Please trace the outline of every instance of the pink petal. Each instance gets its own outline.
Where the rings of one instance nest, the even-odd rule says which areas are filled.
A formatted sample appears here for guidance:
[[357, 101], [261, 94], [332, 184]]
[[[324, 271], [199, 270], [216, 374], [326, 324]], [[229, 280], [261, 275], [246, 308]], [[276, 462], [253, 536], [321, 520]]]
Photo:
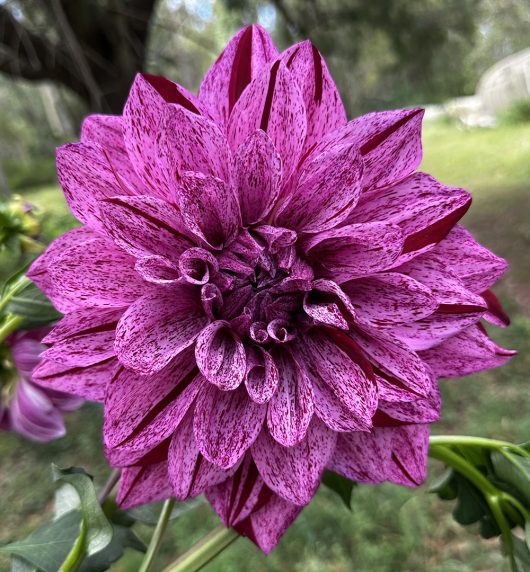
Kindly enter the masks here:
[[335, 282], [322, 279], [312, 281], [312, 290], [304, 295], [303, 307], [305, 312], [318, 323], [336, 327], [345, 330], [349, 330], [349, 324], [354, 322], [356, 315], [355, 310], [349, 298]]
[[161, 288], [143, 296], [130, 306], [119, 321], [116, 331], [115, 347], [117, 356], [124, 365], [143, 375], [148, 375], [159, 371], [183, 350], [193, 344], [195, 340], [207, 322], [194, 289], [186, 285], [174, 285], [165, 289]]
[[241, 223], [239, 208], [236, 197], [231, 188], [219, 179], [197, 173], [189, 173], [182, 174], [181, 185], [176, 191], [176, 199], [183, 216], [184, 222], [189, 230], [211, 247], [215, 249], [221, 249], [227, 244], [234, 239]]
[[166, 499], [172, 497], [173, 493], [169, 478], [168, 469], [168, 462], [165, 460], [158, 463], [141, 466], [135, 466], [124, 468], [121, 473], [119, 488], [116, 500], [121, 509], [124, 510], [140, 505], [147, 504]]
[[298, 84], [304, 99], [307, 116], [307, 135], [305, 145], [306, 150], [320, 141], [325, 134], [347, 124], [346, 113], [338, 91], [322, 56], [313, 44], [309, 41], [304, 41], [289, 48], [282, 53], [281, 58]]
[[249, 83], [258, 76], [263, 67], [270, 61], [276, 57], [278, 53], [270, 37], [264, 28], [258, 25], [252, 25], [243, 29], [235, 36], [231, 40], [222, 53], [206, 74], [199, 90], [199, 98], [219, 126], [224, 127], [228, 124], [228, 119], [234, 106]]
[[306, 133], [306, 117], [303, 99], [298, 86], [283, 63], [276, 61], [265, 70], [249, 84], [233, 108], [228, 127], [228, 139], [232, 150], [236, 151], [249, 135], [258, 129], [265, 131], [272, 141], [283, 162], [283, 176], [286, 181], [297, 165], [304, 144]]
[[480, 325], [474, 325], [455, 336], [428, 350], [420, 352], [420, 356], [430, 367], [436, 377], [458, 377], [501, 366], [511, 359], [517, 352], [502, 348], [491, 340]]
[[431, 386], [431, 373], [421, 358], [404, 344], [389, 333], [363, 327], [363, 330], [357, 329], [350, 332], [349, 334], [362, 350], [377, 367], [374, 370], [377, 374], [390, 380], [397, 385], [421, 397], [427, 396]]
[[270, 211], [279, 197], [282, 167], [280, 159], [269, 136], [263, 131], [259, 129], [249, 135], [239, 148], [236, 156], [235, 163], [234, 185], [238, 193], [243, 222], [245, 225], [255, 223], [263, 219]]
[[339, 435], [334, 455], [327, 467], [353, 481], [368, 483], [380, 483], [386, 481], [406, 486], [413, 487], [421, 485], [426, 477], [429, 430], [429, 425], [408, 425], [400, 427], [392, 427], [374, 428], [371, 433], [356, 432]]
[[259, 434], [262, 428], [267, 408], [250, 400], [244, 386], [232, 391], [222, 391], [212, 385], [208, 385], [197, 402], [195, 410], [194, 423], [195, 440], [199, 449], [206, 459], [220, 468], [229, 469], [240, 460]]
[[123, 368], [116, 374], [108, 388], [105, 403], [105, 410], [103, 434], [106, 453], [111, 463], [115, 465], [132, 465], [170, 436], [193, 403], [204, 382], [197, 374], [192, 351], [184, 352], [163, 370], [149, 377], [144, 377]]
[[304, 505], [310, 502], [319, 485], [322, 473], [335, 448], [336, 434], [315, 418], [310, 425], [304, 439], [296, 445], [285, 447], [281, 445], [271, 437], [266, 429], [263, 430], [252, 446], [252, 455], [261, 476], [267, 485], [284, 499], [297, 505]]
[[159, 153], [158, 140], [168, 104], [178, 104], [189, 111], [198, 115], [204, 114], [204, 108], [196, 98], [184, 88], [162, 77], [146, 74], [137, 74], [124, 108], [123, 117], [124, 138], [128, 154], [136, 171], [146, 186], [152, 189], [155, 195], [164, 198], [170, 195], [165, 178], [158, 166]]
[[145, 194], [146, 190], [145, 186], [138, 176], [129, 158], [125, 145], [123, 134], [123, 130], [124, 122], [122, 116], [112, 115], [97, 115], [93, 114], [86, 117], [82, 123], [80, 139], [82, 143], [96, 143], [102, 148], [113, 170], [116, 172], [117, 178], [123, 181], [125, 188], [136, 194], [140, 195]]
[[197, 340], [195, 354], [197, 364], [202, 374], [212, 383], [224, 391], [232, 390], [238, 387], [245, 377], [246, 365], [245, 349], [240, 339], [231, 331], [228, 323], [224, 321], [216, 321], [204, 328]]
[[363, 164], [357, 148], [354, 144], [332, 146], [324, 152], [313, 157], [303, 165], [297, 185], [287, 198], [276, 216], [277, 225], [307, 232], [320, 232], [334, 227], [345, 219], [355, 207], [361, 193], [361, 187]]
[[107, 385], [113, 378], [119, 366], [119, 362], [115, 358], [111, 358], [102, 362], [86, 367], [73, 367], [62, 365], [58, 363], [44, 359], [33, 372], [33, 381], [37, 384], [48, 389], [59, 391], [78, 396], [93, 401], [104, 402]]
[[397, 184], [383, 189], [377, 189], [363, 194], [348, 222], [360, 222], [381, 221], [398, 226], [402, 231], [405, 238], [403, 262], [444, 239], [455, 224], [467, 211], [471, 203], [471, 197], [466, 190], [444, 186], [426, 173], [415, 173]]
[[136, 257], [150, 255], [159, 255], [166, 256], [171, 260], [178, 261], [178, 257], [185, 249], [190, 247], [192, 243], [188, 237], [180, 212], [171, 204], [155, 197], [143, 196], [130, 197], [122, 196], [115, 196], [100, 202], [100, 215], [107, 233], [121, 249]]
[[226, 137], [215, 123], [206, 117], [200, 116], [178, 105], [168, 105], [165, 109], [165, 115], [160, 131], [158, 162], [159, 167], [163, 172], [170, 189], [178, 184], [181, 174], [187, 171], [191, 171], [219, 178], [228, 183], [232, 161], [231, 154]]
[[226, 480], [237, 470], [237, 464], [230, 471], [224, 470], [204, 459], [196, 445], [193, 427], [193, 414], [191, 410], [180, 423], [172, 438], [169, 450], [168, 462], [170, 479], [172, 484], [175, 497], [180, 500], [196, 496], [210, 487]]
[[[373, 380], [368, 377], [359, 364], [333, 341], [317, 328], [312, 328], [303, 338], [298, 345], [302, 355], [301, 362], [308, 378], [313, 385], [313, 390], [320, 390], [326, 397], [326, 385], [328, 386], [339, 407], [336, 415], [329, 411], [329, 397], [321, 410], [319, 401], [315, 399], [315, 411], [323, 421], [340, 418], [344, 408], [350, 413], [349, 417], [352, 421], [355, 430], [368, 430], [372, 424], [372, 418], [377, 407], [377, 388]], [[350, 424], [346, 422], [341, 426], [345, 427]]]
[[250, 398], [255, 402], [259, 404], [265, 403], [269, 401], [276, 390], [279, 382], [279, 372], [272, 357], [268, 351], [258, 346], [246, 346], [246, 353], [247, 369], [245, 379], [246, 388]]
[[424, 112], [422, 109], [405, 109], [392, 111], [375, 112], [367, 114], [350, 121], [343, 131], [359, 148], [364, 160], [365, 167], [363, 181], [364, 188], [381, 188], [400, 180], [414, 172], [421, 162], [422, 158], [421, 133], [421, 124]]
[[507, 261], [499, 257], [478, 243], [468, 231], [459, 225], [456, 225], [445, 238], [433, 248], [432, 255], [437, 257], [447, 265], [462, 281], [465, 287], [476, 293], [480, 293], [488, 289], [500, 279], [507, 269], [508, 265]]
[[481, 293], [481, 295], [487, 304], [488, 312], [483, 316], [487, 321], [501, 327], [506, 327], [510, 325], [510, 318], [504, 309], [500, 301], [495, 294], [495, 293], [490, 290], [487, 290]]
[[354, 224], [322, 232], [307, 240], [304, 244], [304, 248], [311, 260], [321, 268], [321, 274], [330, 278], [339, 284], [355, 278], [366, 276], [390, 268], [398, 258], [402, 251], [403, 245], [403, 237], [400, 229], [396, 226], [379, 222]]
[[239, 533], [248, 537], [266, 554], [267, 554], [276, 546], [280, 539], [294, 521], [303, 508], [287, 501], [274, 493], [270, 493], [261, 508], [251, 514], [249, 518], [236, 526]]
[[71, 211], [77, 219], [86, 224], [91, 228], [98, 230], [102, 228], [99, 211], [99, 200], [115, 195], [128, 194], [128, 190], [121, 181], [117, 179], [116, 172], [112, 169], [107, 156], [102, 148], [94, 143], [77, 143], [64, 145], [57, 148], [56, 158], [58, 178]]
[[250, 455], [251, 454], [247, 454], [243, 461], [239, 466], [233, 477], [230, 478], [221, 483], [206, 490], [206, 497], [227, 527], [232, 527], [249, 516], [252, 512], [266, 488]]
[[354, 280], [341, 285], [342, 290], [348, 295], [357, 309], [357, 317], [360, 322], [376, 327], [383, 327], [392, 325], [412, 322], [428, 316], [434, 312], [438, 305], [437, 301], [431, 290], [420, 282], [408, 276], [394, 272], [384, 272], [376, 275]]
[[31, 265], [26, 275], [51, 299], [58, 311], [67, 312], [75, 308], [75, 304], [69, 301], [63, 300], [61, 296], [56, 293], [49, 271], [49, 267], [54, 264], [55, 260], [63, 254], [67, 249], [80, 243], [98, 236], [95, 232], [85, 227], [79, 227], [67, 232], [54, 240], [48, 247]]
[[61, 297], [73, 306], [80, 308], [93, 306], [118, 308], [126, 306], [138, 298], [146, 289], [145, 284], [134, 270], [134, 258], [121, 251], [108, 239], [98, 237], [78, 243], [64, 251], [50, 266], [50, 273], [52, 281], [54, 297]]
[[122, 313], [121, 310], [112, 308], [108, 309], [90, 308], [83, 308], [83, 309], [71, 312], [64, 316], [42, 340], [46, 344], [51, 344], [74, 336], [88, 334], [111, 329], [116, 325]]
[[140, 257], [135, 264], [135, 269], [143, 279], [154, 284], [174, 284], [181, 280], [180, 272], [178, 265], [163, 256], [153, 255]]
[[276, 441], [286, 447], [291, 447], [304, 439], [313, 415], [313, 398], [310, 384], [299, 365], [288, 350], [283, 349], [277, 346], [273, 350], [272, 355], [278, 371], [279, 377], [278, 387], [270, 400], [267, 415], [267, 424], [269, 432]]
[[114, 356], [114, 347], [115, 325], [111, 325], [109, 329], [90, 333], [77, 335], [55, 343], [53, 347], [43, 352], [42, 357], [56, 362], [66, 366], [77, 366], [84, 367], [96, 364], [106, 360]]

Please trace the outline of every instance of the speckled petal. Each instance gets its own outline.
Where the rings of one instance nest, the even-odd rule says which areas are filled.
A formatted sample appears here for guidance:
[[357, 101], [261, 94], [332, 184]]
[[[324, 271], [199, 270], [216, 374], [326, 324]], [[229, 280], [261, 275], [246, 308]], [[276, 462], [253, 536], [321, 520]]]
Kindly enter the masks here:
[[122, 469], [121, 476], [116, 501], [122, 510], [125, 510], [140, 505], [152, 503], [158, 501], [167, 499], [173, 497], [173, 490], [169, 481], [168, 464], [166, 460], [160, 462], [142, 466], [134, 466]]
[[284, 499], [297, 505], [304, 505], [310, 502], [318, 487], [323, 470], [334, 451], [337, 434], [329, 429], [318, 419], [314, 418], [309, 427], [305, 438], [295, 446], [284, 447], [272, 438], [266, 429], [263, 430], [252, 446], [252, 455], [261, 476], [267, 485]]
[[252, 25], [243, 29], [233, 37], [219, 57], [206, 74], [199, 90], [199, 99], [205, 106], [212, 117], [220, 127], [226, 128], [231, 111], [245, 89], [252, 80], [258, 76], [266, 64], [275, 58], [278, 53], [267, 31], [259, 25]]
[[371, 433], [357, 432], [339, 435], [335, 452], [328, 466], [332, 470], [354, 481], [368, 483], [380, 483], [386, 481], [406, 486], [413, 487], [421, 485], [426, 477], [429, 430], [429, 425], [409, 425], [401, 427], [392, 427], [374, 428]]
[[117, 327], [115, 344], [116, 354], [124, 365], [143, 375], [148, 375], [159, 371], [183, 350], [193, 344], [196, 338], [207, 323], [207, 319], [202, 312], [199, 301], [192, 288], [184, 285], [173, 285], [166, 288], [161, 287], [142, 297], [129, 307], [120, 320]]
[[264, 422], [266, 411], [266, 406], [255, 403], [248, 396], [246, 389], [242, 386], [232, 391], [222, 391], [213, 385], [209, 385], [203, 392], [197, 402], [194, 419], [194, 426], [195, 440], [199, 449], [206, 459], [221, 468], [228, 469], [235, 465], [243, 456], [261, 431]]
[[283, 179], [287, 180], [297, 165], [304, 145], [306, 133], [306, 115], [303, 99], [299, 88], [284, 64], [277, 60], [249, 84], [235, 105], [229, 120], [228, 133], [228, 139], [232, 150], [236, 151], [249, 135], [258, 129], [265, 131], [269, 136], [282, 160], [283, 168]]

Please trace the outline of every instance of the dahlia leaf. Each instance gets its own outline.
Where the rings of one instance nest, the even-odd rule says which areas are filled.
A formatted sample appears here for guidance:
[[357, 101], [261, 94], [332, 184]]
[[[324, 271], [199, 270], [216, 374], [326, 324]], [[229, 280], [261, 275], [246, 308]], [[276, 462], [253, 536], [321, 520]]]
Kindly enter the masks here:
[[353, 509], [351, 505], [353, 488], [358, 484], [334, 472], [328, 470], [324, 472], [322, 483], [336, 493], [342, 500], [345, 506], [350, 510]]
[[79, 528], [81, 521], [81, 514], [73, 511], [52, 522], [44, 525], [32, 533], [25, 539], [0, 547], [0, 552], [18, 556], [35, 566], [43, 572], [57, 572], [67, 557], [73, 545], [79, 534]]
[[526, 505], [530, 505], [530, 458], [526, 458], [503, 451], [502, 453], [496, 452], [492, 453], [491, 458], [496, 476], [502, 481], [510, 485], [516, 489], [520, 498], [524, 499]]
[[98, 501], [92, 478], [82, 469], [74, 467], [65, 469], [61, 469], [55, 465], [52, 465], [52, 469], [54, 480], [66, 482], [74, 487], [80, 498], [81, 504], [82, 517], [86, 527], [86, 551], [89, 556], [99, 552], [105, 548], [111, 543], [113, 535], [112, 527], [104, 513]]

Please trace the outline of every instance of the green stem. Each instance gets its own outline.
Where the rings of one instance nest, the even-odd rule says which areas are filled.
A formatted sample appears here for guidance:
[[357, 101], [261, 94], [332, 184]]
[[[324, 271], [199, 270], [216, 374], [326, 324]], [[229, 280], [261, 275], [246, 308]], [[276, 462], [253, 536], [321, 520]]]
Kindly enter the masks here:
[[215, 529], [209, 534], [196, 544], [188, 551], [165, 569], [164, 572], [195, 572], [199, 570], [214, 558], [239, 537], [238, 533], [233, 529], [225, 527], [221, 525]]
[[66, 559], [61, 566], [58, 572], [75, 572], [79, 567], [82, 562], [85, 555], [84, 547], [86, 538], [86, 526], [84, 520], [82, 520], [80, 528], [80, 533], [71, 550]]
[[16, 280], [15, 284], [10, 287], [9, 291], [5, 295], [0, 301], [0, 312], [2, 312], [5, 308], [11, 299], [13, 297], [20, 292], [27, 286], [32, 282], [24, 274]]
[[149, 545], [140, 568], [139, 567], [139, 572], [149, 572], [151, 569], [161, 544], [162, 538], [167, 526], [175, 501], [174, 499], [167, 499], [164, 503], [155, 529]]
[[506, 448], [518, 453], [521, 456], [530, 458], [530, 452], [515, 444], [509, 442], [472, 436], [431, 436], [429, 440], [430, 445], [455, 446], [476, 446], [496, 450]]
[[452, 467], [463, 475], [486, 495], [498, 496], [498, 491], [494, 485], [479, 471], [462, 457], [449, 449], [440, 445], [436, 445], [432, 444], [429, 449], [429, 455], [443, 462], [447, 465]]
[[13, 332], [23, 323], [24, 319], [23, 317], [12, 314], [6, 316], [6, 319], [0, 327], [0, 343], [4, 341], [7, 336]]

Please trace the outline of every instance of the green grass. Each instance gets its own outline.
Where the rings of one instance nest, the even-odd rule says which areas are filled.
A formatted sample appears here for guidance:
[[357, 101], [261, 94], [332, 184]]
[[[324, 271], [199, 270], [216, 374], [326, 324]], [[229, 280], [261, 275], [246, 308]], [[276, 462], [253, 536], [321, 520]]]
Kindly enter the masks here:
[[[523, 441], [530, 439], [530, 392], [528, 388], [530, 320], [530, 267], [528, 256], [530, 249], [530, 126], [508, 126], [490, 130], [463, 131], [451, 126], [429, 125], [424, 132], [425, 161], [421, 168], [446, 183], [470, 188], [476, 201], [464, 222], [482, 242], [509, 260], [513, 268], [496, 290], [514, 318], [512, 326], [506, 330], [490, 329], [500, 343], [520, 351], [519, 356], [503, 368], [464, 379], [441, 382], [444, 399], [444, 419], [433, 428], [436, 433], [463, 433]], [[356, 487], [351, 514], [328, 490], [320, 490], [314, 501], [302, 514], [270, 556], [266, 559], [247, 539], [240, 539], [206, 568], [207, 572], [283, 571], [306, 572], [425, 572], [486, 572], [506, 570], [496, 540], [481, 541], [476, 531], [464, 529], [451, 520], [452, 504], [439, 501], [423, 487], [415, 491], [389, 485]], [[68, 437], [43, 447], [28, 443], [13, 434], [0, 437], [0, 515], [0, 538], [19, 537], [27, 533], [50, 511], [53, 486], [49, 477], [49, 464], [52, 460], [64, 465], [82, 465], [95, 474], [99, 484], [107, 474], [99, 441], [100, 419], [97, 406], [91, 405], [68, 418]], [[208, 505], [202, 505], [172, 525], [162, 548], [159, 569], [216, 525], [217, 520]], [[45, 232], [49, 237], [71, 225], [64, 201], [53, 186], [24, 193], [25, 198], [46, 210]], [[137, 570], [139, 557], [129, 553], [113, 570], [124, 572]], [[138, 532], [147, 539], [149, 530], [143, 526]], [[431, 470], [433, 477], [441, 468], [433, 463]]]

